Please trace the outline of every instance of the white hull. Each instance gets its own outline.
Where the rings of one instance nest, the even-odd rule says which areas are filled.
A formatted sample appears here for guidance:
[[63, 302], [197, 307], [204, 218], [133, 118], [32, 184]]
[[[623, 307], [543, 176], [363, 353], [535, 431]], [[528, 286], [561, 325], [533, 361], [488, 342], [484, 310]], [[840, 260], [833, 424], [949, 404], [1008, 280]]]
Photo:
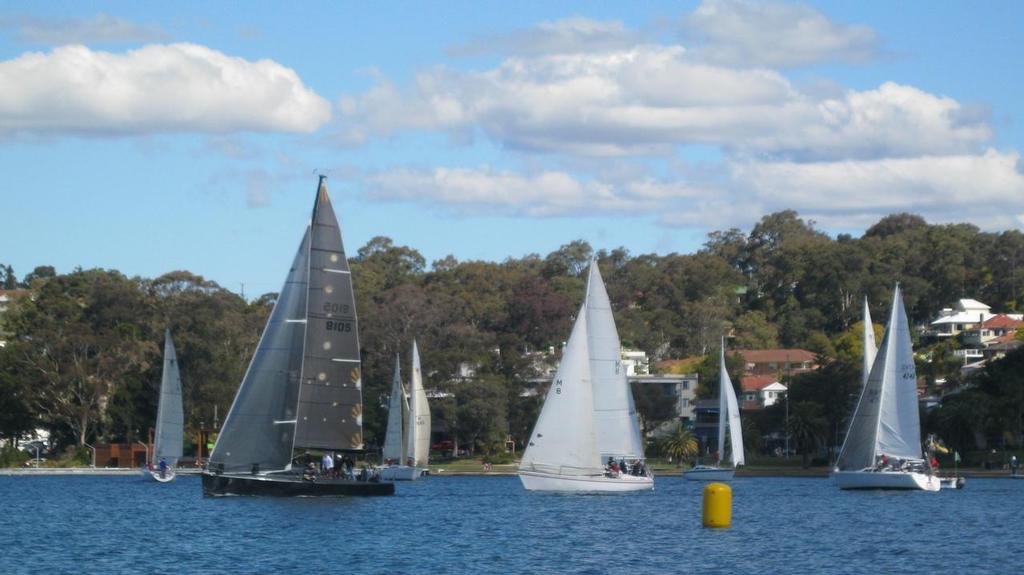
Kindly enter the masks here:
[[142, 470], [142, 475], [145, 480], [155, 481], [161, 483], [168, 483], [174, 480], [176, 475], [175, 471], [172, 469], [167, 469], [162, 475], [158, 469], [149, 469], [144, 467]]
[[735, 468], [724, 468], [709, 466], [697, 466], [692, 469], [683, 472], [683, 477], [688, 480], [695, 481], [729, 481], [734, 478]]
[[576, 493], [603, 493], [628, 492], [652, 490], [654, 486], [653, 478], [648, 476], [642, 476], [622, 475], [618, 477], [596, 476], [567, 476], [543, 473], [532, 471], [519, 471], [518, 475], [525, 489], [532, 491], [542, 491]]
[[424, 475], [426, 470], [423, 468], [407, 466], [401, 466], [393, 465], [379, 468], [380, 475], [383, 480], [394, 481], [412, 481], [417, 480]]
[[841, 489], [871, 489], [939, 491], [941, 482], [939, 477], [922, 473], [901, 471], [836, 471], [831, 476], [834, 482]]

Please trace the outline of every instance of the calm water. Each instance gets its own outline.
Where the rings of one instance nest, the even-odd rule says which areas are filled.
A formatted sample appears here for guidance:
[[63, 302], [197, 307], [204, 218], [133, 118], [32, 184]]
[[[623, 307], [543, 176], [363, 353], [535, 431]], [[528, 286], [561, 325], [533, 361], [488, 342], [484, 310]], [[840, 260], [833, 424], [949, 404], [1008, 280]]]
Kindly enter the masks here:
[[202, 498], [198, 477], [181, 477], [169, 486], [146, 483], [135, 477], [0, 477], [0, 573], [120, 573], [161, 571], [171, 573], [689, 573], [994, 573], [1020, 573], [1024, 556], [1024, 481], [972, 479], [964, 490], [934, 493], [840, 492], [826, 480], [753, 478], [734, 481], [733, 529], [713, 530], [700, 528], [701, 485], [659, 476], [654, 493], [613, 496], [564, 496], [524, 493], [516, 477], [432, 477], [416, 483], [399, 485], [397, 495], [389, 498], [339, 499]]

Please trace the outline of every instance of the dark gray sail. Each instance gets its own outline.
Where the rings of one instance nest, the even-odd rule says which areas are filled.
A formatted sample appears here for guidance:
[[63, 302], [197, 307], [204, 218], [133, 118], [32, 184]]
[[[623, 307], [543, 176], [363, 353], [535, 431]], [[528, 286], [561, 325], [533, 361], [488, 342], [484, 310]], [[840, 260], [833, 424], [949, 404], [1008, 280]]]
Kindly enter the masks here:
[[321, 177], [313, 213], [310, 235], [307, 316], [301, 383], [298, 398], [298, 411], [295, 447], [335, 450], [358, 450], [363, 448], [360, 351], [355, 303], [350, 271], [342, 243], [340, 231], [328, 194], [325, 178]]
[[183, 448], [184, 423], [181, 384], [176, 352], [171, 337], [170, 331], [168, 328], [165, 332], [165, 344], [162, 376], [155, 435], [153, 461], [159, 461], [162, 457], [170, 467], [174, 467], [178, 459], [182, 456]]
[[307, 228], [286, 280], [226, 419], [210, 457], [210, 468], [231, 472], [250, 472], [256, 465], [260, 471], [286, 470], [291, 461], [296, 419], [296, 403], [302, 366], [306, 321], [307, 288], [309, 271], [310, 232]]

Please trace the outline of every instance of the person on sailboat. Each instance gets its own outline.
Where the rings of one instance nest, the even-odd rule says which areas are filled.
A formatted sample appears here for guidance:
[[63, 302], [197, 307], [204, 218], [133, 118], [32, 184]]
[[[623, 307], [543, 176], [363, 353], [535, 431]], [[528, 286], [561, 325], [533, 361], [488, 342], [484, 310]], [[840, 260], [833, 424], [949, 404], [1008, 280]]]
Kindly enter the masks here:
[[305, 481], [311, 482], [315, 481], [316, 477], [316, 468], [311, 460], [307, 462], [302, 475], [302, 479]]
[[165, 458], [161, 457], [158, 465], [159, 469], [160, 477], [163, 478], [166, 476], [167, 468], [168, 470], [168, 465]]
[[332, 474], [333, 466], [333, 458], [330, 453], [325, 452], [322, 457], [321, 464], [321, 471], [322, 475], [326, 476], [330, 476]]

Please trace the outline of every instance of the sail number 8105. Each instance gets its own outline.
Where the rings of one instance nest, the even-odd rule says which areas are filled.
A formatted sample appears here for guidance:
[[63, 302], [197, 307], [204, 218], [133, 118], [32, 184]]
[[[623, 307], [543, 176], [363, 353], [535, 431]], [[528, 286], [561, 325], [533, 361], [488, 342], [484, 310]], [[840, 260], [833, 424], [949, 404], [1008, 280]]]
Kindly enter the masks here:
[[341, 332], [343, 333], [352, 331], [352, 326], [351, 322], [342, 321], [338, 321], [328, 320], [326, 323], [326, 330], [331, 331]]

